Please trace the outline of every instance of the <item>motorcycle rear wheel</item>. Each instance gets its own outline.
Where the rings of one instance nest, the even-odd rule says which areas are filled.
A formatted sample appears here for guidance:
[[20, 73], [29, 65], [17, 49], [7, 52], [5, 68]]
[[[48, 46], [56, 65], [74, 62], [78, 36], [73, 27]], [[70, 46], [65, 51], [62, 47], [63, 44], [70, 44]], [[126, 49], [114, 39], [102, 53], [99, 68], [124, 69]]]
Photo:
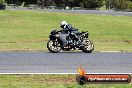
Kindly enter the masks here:
[[[47, 44], [47, 47], [49, 51], [53, 53], [57, 53], [60, 52], [61, 48], [61, 44], [57, 41], [54, 42], [53, 40], [49, 40]], [[53, 43], [57, 42], [56, 43], [56, 44]]]
[[88, 39], [86, 40], [84, 40], [85, 46], [80, 48], [82, 49], [81, 50], [86, 53], [91, 53], [94, 49], [94, 45], [92, 41]]

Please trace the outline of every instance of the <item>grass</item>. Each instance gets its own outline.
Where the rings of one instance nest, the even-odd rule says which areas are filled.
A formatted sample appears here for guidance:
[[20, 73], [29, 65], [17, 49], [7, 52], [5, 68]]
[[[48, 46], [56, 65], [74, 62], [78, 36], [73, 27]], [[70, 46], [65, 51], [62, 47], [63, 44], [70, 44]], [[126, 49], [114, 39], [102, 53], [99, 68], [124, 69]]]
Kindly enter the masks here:
[[63, 20], [65, 20], [76, 28], [77, 28], [81, 31], [89, 31], [90, 33], [90, 38], [95, 44], [95, 49], [96, 51], [101, 50], [119, 50], [132, 51], [132, 31], [131, 27], [132, 25], [132, 21], [131, 17], [121, 16], [100, 15], [80, 14], [59, 13], [46, 12], [40, 11], [14, 11], [7, 10], [3, 11], [0, 11], [0, 50], [46, 50], [46, 43], [48, 39], [49, 34], [53, 28], [59, 28], [59, 23]]
[[92, 84], [84, 85], [82, 86], [77, 84], [75, 78], [76, 80], [76, 76], [74, 75], [0, 75], [0, 88], [131, 88], [132, 86], [131, 84]]

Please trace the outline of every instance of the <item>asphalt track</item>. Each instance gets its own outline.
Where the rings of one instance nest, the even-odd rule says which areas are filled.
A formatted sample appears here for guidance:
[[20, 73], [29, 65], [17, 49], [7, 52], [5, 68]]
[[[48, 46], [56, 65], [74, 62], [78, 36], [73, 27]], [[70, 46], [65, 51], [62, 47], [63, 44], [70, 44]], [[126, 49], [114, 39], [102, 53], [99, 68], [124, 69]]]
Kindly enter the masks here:
[[6, 52], [0, 52], [0, 73], [77, 73], [77, 69], [80, 65], [85, 69], [87, 73], [132, 73], [132, 53], [130, 52], [95, 52], [88, 54], [90, 53], [74, 52], [67, 52], [53, 53], [42, 51], [10, 51]]
[[20, 8], [9, 8], [9, 10], [28, 10], [35, 11], [39, 11], [46, 12], [44, 11], [51, 12], [63, 13], [67, 13], [78, 14], [93, 14], [104, 15], [108, 15], [121, 16], [132, 16], [132, 12], [128, 12], [118, 11], [108, 10], [110, 11], [106, 11], [92, 10], [64, 10], [50, 9], [34, 9]]
[[132, 12], [128, 12], [118, 11], [106, 11], [92, 10], [40, 10], [43, 11], [48, 11], [53, 12], [66, 13], [79, 14], [92, 14], [105, 15], [109, 15], [122, 16], [132, 16]]

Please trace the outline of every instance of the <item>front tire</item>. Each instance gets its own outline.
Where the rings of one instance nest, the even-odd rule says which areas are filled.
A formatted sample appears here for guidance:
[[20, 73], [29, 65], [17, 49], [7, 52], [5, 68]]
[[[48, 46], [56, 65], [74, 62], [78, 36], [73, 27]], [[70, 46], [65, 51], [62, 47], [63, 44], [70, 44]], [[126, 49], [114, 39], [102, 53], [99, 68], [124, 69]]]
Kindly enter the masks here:
[[88, 39], [83, 41], [85, 46], [80, 48], [82, 49], [81, 50], [86, 53], [91, 53], [94, 49], [94, 45], [92, 41]]
[[54, 53], [58, 53], [61, 49], [61, 44], [57, 41], [49, 40], [47, 44], [47, 47], [50, 52]]

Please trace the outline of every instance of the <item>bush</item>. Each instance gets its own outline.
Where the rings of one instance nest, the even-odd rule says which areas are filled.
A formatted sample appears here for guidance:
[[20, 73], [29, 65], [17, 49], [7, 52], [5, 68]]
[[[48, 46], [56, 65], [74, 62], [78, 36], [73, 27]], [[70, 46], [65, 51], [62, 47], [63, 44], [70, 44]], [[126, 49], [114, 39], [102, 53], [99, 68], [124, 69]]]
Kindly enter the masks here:
[[127, 6], [127, 10], [128, 10], [132, 11], [132, 2], [130, 1], [128, 1], [126, 2]]
[[4, 4], [5, 2], [5, 0], [0, 0], [0, 4]]

